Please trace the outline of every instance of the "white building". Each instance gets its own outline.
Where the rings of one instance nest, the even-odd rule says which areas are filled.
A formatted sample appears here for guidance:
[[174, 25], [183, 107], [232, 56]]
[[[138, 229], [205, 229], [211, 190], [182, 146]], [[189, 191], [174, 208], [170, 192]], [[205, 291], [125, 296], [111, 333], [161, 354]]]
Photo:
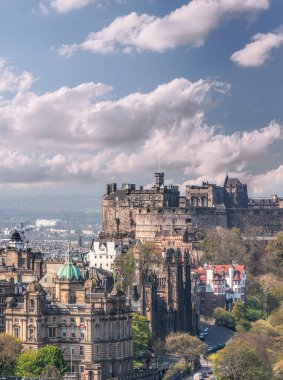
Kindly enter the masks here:
[[36, 222], [36, 227], [53, 227], [57, 226], [60, 222], [60, 220], [58, 219], [37, 219]]
[[98, 241], [93, 241], [89, 252], [87, 255], [87, 260], [89, 264], [89, 267], [104, 268], [102, 269], [113, 271], [113, 263], [116, 257], [120, 255], [122, 251], [122, 246], [116, 244], [112, 241], [104, 242], [102, 243]]
[[192, 275], [196, 277], [197, 281], [196, 282], [201, 302], [201, 314], [208, 315], [212, 314], [215, 307], [220, 307], [228, 309], [226, 310], [231, 310], [233, 304], [239, 300], [245, 303], [246, 297], [246, 271], [244, 265], [239, 265], [213, 265], [209, 266], [205, 265], [202, 267], [192, 270]]

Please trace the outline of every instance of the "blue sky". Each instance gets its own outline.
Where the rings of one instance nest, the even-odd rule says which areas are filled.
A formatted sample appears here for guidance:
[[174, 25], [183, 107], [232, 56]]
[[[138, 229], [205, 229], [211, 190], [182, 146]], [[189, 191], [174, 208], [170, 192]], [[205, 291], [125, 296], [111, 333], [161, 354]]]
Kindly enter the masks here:
[[95, 190], [99, 198], [106, 183], [114, 181], [150, 184], [153, 179], [152, 173], [159, 169], [165, 172], [168, 180], [180, 185], [208, 180], [218, 183], [223, 181], [226, 171], [248, 183], [250, 194], [257, 195], [283, 194], [282, 132], [283, 114], [283, 2], [279, 0], [119, 0], [0, 0], [0, 124], [1, 138], [0, 181], [3, 193], [31, 192], [35, 194], [70, 192], [85, 194]]

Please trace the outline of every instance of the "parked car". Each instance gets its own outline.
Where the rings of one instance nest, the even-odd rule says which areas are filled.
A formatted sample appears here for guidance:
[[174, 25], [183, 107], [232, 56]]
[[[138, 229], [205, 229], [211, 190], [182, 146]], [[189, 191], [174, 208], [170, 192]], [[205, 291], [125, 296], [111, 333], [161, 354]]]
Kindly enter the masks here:
[[223, 343], [219, 344], [217, 344], [217, 349], [221, 349], [225, 347], [225, 344]]
[[216, 351], [217, 351], [217, 346], [210, 346], [209, 348], [208, 346], [207, 353], [212, 353]]
[[205, 340], [205, 334], [201, 332], [198, 337], [199, 337], [200, 340]]
[[204, 328], [202, 332], [203, 332], [203, 334], [207, 335], [209, 331], [209, 328], [207, 327], [205, 328]]

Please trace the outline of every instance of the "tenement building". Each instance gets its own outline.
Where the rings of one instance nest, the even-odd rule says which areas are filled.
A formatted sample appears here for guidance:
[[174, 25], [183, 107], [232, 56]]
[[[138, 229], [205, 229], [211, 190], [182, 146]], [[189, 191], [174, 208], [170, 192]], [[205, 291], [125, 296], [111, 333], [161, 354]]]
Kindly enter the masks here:
[[249, 226], [255, 227], [259, 234], [274, 234], [283, 227], [283, 199], [277, 196], [257, 199], [248, 197], [247, 185], [241, 183], [239, 179], [226, 176], [222, 187], [205, 181], [201, 186], [187, 185], [185, 195], [181, 195], [177, 186], [165, 186], [164, 181], [164, 173], [155, 173], [155, 183], [151, 189], [138, 188], [133, 184], [125, 184], [118, 190], [116, 182], [107, 186], [107, 190], [102, 200], [102, 238], [125, 237], [135, 238], [141, 240], [154, 240], [162, 234], [186, 236], [193, 240], [195, 234], [217, 227], [228, 228], [238, 227], [244, 230]]
[[22, 340], [25, 349], [37, 349], [48, 344], [56, 345], [61, 348], [72, 372], [79, 372], [81, 380], [97, 380], [114, 378], [129, 375], [132, 371], [132, 352], [131, 309], [122, 292], [105, 292], [103, 281], [97, 281], [92, 278], [84, 279], [79, 269], [72, 261], [68, 253], [64, 266], [61, 266], [55, 279], [55, 293], [51, 301], [42, 286], [36, 281], [31, 282], [24, 293], [21, 302], [13, 297], [7, 298], [6, 319], [6, 332]]
[[192, 271], [193, 276], [196, 277], [197, 290], [200, 298], [200, 311], [202, 315], [208, 316], [212, 316], [215, 308], [220, 307], [230, 311], [235, 303], [239, 300], [245, 303], [246, 299], [246, 273], [244, 265], [215, 265], [209, 266], [205, 265]]
[[31, 281], [38, 280], [42, 274], [42, 256], [40, 252], [33, 252], [29, 247], [28, 249], [21, 235], [18, 231], [14, 231], [9, 242], [8, 243], [6, 248], [0, 251], [0, 332], [5, 332], [5, 316], [6, 300], [8, 297], [12, 297], [16, 299], [21, 299], [23, 292]]

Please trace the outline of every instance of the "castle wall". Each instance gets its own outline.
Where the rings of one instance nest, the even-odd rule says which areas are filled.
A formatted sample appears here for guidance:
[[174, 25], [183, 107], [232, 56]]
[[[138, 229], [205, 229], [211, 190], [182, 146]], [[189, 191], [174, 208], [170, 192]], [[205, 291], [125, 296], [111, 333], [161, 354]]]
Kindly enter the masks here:
[[260, 232], [264, 232], [273, 234], [277, 232], [283, 228], [283, 208], [260, 208], [256, 209], [250, 208], [243, 208], [241, 209], [227, 209], [228, 227], [229, 228], [237, 227], [244, 231], [248, 227], [252, 227], [256, 228]]
[[187, 230], [189, 231], [198, 230], [205, 230], [219, 226], [223, 228], [227, 228], [227, 215], [225, 209], [211, 208], [196, 208], [192, 209], [163, 209], [161, 213], [160, 210], [153, 210], [149, 213], [141, 213], [136, 216], [136, 238], [143, 240], [153, 240], [159, 231], [167, 231], [170, 233], [175, 232], [181, 235]]

